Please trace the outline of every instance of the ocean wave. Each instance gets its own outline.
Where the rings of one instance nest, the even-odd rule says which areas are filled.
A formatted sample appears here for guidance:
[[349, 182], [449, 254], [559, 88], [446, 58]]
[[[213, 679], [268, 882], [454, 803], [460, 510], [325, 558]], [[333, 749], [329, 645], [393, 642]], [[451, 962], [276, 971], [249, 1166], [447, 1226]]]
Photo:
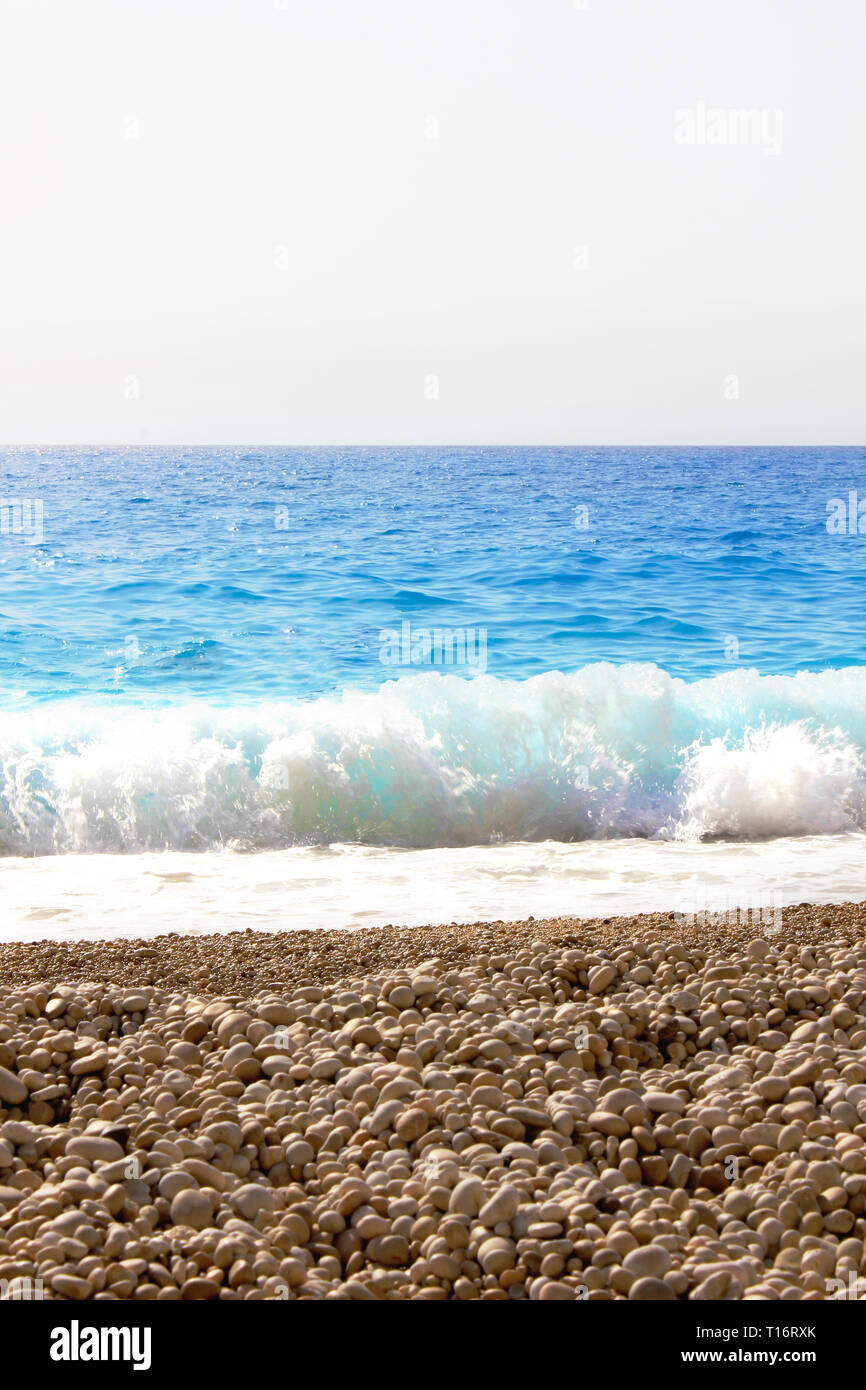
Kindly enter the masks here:
[[349, 691], [336, 698], [221, 708], [200, 703], [158, 707], [60, 702], [0, 715], [0, 852], [10, 855], [161, 850], [259, 849], [340, 842], [419, 848], [537, 840], [572, 841], [620, 836], [691, 841], [836, 833], [866, 828], [866, 667], [773, 677], [742, 669], [688, 683], [650, 664], [595, 664], [574, 673], [549, 672], [524, 681], [420, 673], [386, 683], [375, 692]]

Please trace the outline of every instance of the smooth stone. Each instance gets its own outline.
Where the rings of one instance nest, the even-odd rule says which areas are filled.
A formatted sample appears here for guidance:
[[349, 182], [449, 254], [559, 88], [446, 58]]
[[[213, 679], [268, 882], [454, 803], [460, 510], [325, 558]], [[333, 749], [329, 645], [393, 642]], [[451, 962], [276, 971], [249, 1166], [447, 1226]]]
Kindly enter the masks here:
[[623, 1267], [638, 1278], [650, 1277], [660, 1279], [667, 1273], [671, 1265], [671, 1254], [665, 1247], [658, 1245], [646, 1245], [633, 1250], [626, 1254], [623, 1260]]
[[629, 1300], [636, 1301], [676, 1301], [676, 1296], [668, 1284], [660, 1279], [653, 1277], [640, 1277], [631, 1286], [628, 1293]]
[[5, 1067], [0, 1066], [0, 1101], [9, 1106], [19, 1106], [26, 1102], [29, 1094], [27, 1087], [16, 1075]]
[[210, 1199], [198, 1189], [193, 1188], [179, 1191], [171, 1201], [170, 1208], [171, 1221], [174, 1225], [189, 1226], [196, 1230], [204, 1229], [212, 1224], [212, 1209]]

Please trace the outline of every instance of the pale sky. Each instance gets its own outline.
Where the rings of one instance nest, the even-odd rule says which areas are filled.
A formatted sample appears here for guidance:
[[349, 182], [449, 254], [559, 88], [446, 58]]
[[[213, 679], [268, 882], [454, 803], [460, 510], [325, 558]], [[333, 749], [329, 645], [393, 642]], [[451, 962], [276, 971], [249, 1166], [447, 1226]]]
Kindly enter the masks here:
[[[852, 0], [573, 0], [0, 0], [0, 443], [69, 443], [863, 443], [866, 415], [865, 5]], [[761, 114], [750, 138], [735, 113], [750, 108]]]

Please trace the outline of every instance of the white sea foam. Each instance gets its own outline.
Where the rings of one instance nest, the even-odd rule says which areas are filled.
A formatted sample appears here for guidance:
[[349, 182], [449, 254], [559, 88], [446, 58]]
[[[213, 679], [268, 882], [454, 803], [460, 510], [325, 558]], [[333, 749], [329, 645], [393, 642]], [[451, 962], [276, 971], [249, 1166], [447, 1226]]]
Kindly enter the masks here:
[[678, 838], [693, 839], [716, 835], [749, 838], [841, 832], [866, 825], [866, 811], [863, 752], [839, 733], [817, 733], [800, 722], [748, 730], [734, 746], [720, 738], [690, 750], [679, 785], [683, 792], [681, 818], [677, 826]]
[[354, 845], [299, 847], [250, 855], [166, 852], [131, 855], [75, 855], [0, 859], [0, 896], [3, 940], [94, 938], [242, 930], [341, 929], [369, 926], [509, 920], [555, 916], [600, 917], [639, 912], [682, 912], [699, 925], [707, 914], [723, 913], [732, 921], [748, 920], [756, 934], [775, 935], [780, 907], [790, 903], [866, 900], [866, 833], [810, 836], [754, 842], [696, 842], [629, 839], [503, 844], [462, 848], [410, 850]]
[[654, 666], [597, 664], [571, 674], [552, 672], [522, 682], [426, 673], [388, 682], [375, 692], [346, 692], [341, 698], [221, 708], [199, 704], [154, 708], [62, 702], [0, 715], [0, 852], [10, 855], [277, 848], [343, 842], [377, 846], [436, 847], [547, 840], [569, 842], [628, 836], [691, 841], [851, 832], [866, 827], [866, 668], [766, 677], [741, 669], [687, 684]]

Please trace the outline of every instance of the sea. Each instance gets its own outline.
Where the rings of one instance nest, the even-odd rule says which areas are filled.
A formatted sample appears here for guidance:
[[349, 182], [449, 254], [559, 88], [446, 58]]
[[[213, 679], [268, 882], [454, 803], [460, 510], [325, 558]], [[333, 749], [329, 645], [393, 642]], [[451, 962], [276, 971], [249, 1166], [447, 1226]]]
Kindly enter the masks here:
[[499, 920], [659, 911], [739, 915], [773, 926], [784, 903], [866, 900], [866, 448], [277, 448], [46, 448], [0, 450], [0, 940]]

